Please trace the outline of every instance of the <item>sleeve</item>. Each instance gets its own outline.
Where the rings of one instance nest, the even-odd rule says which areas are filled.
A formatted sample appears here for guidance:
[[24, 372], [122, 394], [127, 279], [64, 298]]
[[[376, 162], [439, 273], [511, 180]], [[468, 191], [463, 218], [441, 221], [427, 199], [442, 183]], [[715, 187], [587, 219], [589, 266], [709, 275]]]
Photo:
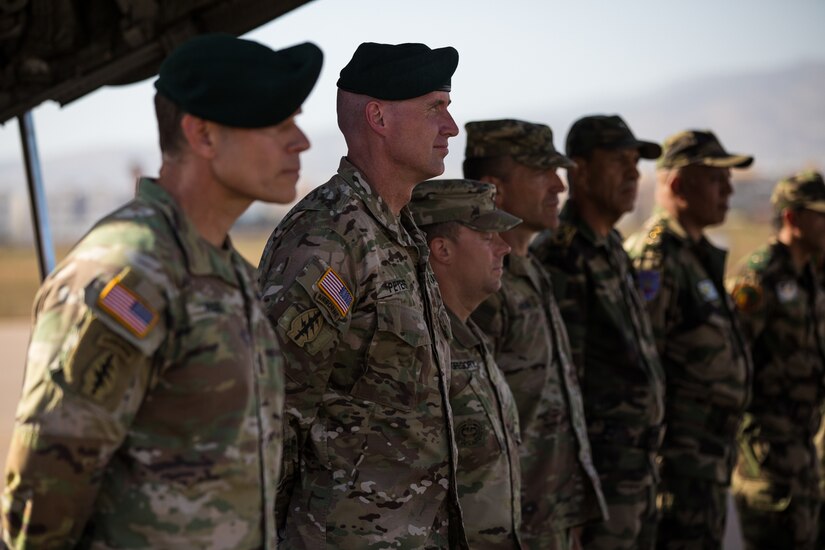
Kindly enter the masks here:
[[736, 307], [744, 334], [751, 347], [765, 329], [768, 317], [768, 297], [762, 283], [754, 272], [747, 270], [734, 277], [729, 284], [731, 296]]
[[3, 540], [9, 547], [66, 548], [76, 545], [91, 514], [107, 466], [122, 443], [150, 385], [154, 354], [160, 345], [165, 331], [165, 298], [145, 277], [128, 267], [116, 272], [112, 266], [90, 266], [87, 260], [69, 258], [41, 289], [35, 308], [35, 320], [27, 356], [24, 386], [18, 407], [6, 467], [6, 484], [2, 507]]
[[262, 291], [263, 307], [276, 333], [284, 359], [285, 386], [284, 445], [282, 468], [276, 500], [276, 516], [280, 529], [283, 525], [299, 466], [299, 458], [318, 413], [318, 408], [332, 372], [334, 353], [349, 327], [352, 308], [357, 299], [353, 279], [354, 268], [346, 243], [331, 232], [316, 240], [309, 235], [302, 235], [299, 228], [294, 228], [267, 246], [258, 276]]
[[588, 291], [587, 270], [584, 259], [581, 255], [576, 253], [572, 245], [568, 247], [560, 247], [552, 249], [553, 253], [543, 264], [549, 273], [559, 311], [566, 326], [572, 360], [576, 368], [578, 379], [582, 380], [584, 376], [584, 363], [588, 318]]
[[502, 350], [505, 349], [506, 343], [504, 339], [506, 335], [506, 314], [501, 289], [499, 291], [487, 298], [471, 315], [473, 321], [484, 334], [492, 345], [494, 358], [498, 359]]
[[639, 284], [647, 313], [650, 321], [658, 353], [664, 358], [668, 336], [682, 321], [680, 315], [681, 309], [678, 305], [679, 295], [678, 276], [673, 267], [668, 265], [665, 259], [661, 264], [653, 269], [638, 272]]

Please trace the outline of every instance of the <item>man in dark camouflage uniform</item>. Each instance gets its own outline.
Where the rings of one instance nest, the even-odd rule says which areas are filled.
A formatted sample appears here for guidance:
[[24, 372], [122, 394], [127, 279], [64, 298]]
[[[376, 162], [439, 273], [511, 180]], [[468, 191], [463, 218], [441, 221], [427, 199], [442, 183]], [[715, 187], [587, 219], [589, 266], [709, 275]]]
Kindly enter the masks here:
[[520, 223], [519, 219], [494, 207], [495, 186], [468, 180], [433, 180], [418, 185], [413, 192], [410, 209], [417, 224], [426, 234], [431, 253], [430, 259], [450, 320], [452, 332], [450, 401], [452, 406], [458, 452], [458, 488], [470, 549], [502, 550], [521, 548], [518, 530], [521, 521], [518, 412], [511, 392], [493, 357], [481, 331], [468, 317], [479, 304], [500, 287], [503, 257], [511, 250], [498, 234]]
[[637, 164], [639, 158], [656, 158], [661, 150], [655, 143], [637, 140], [620, 117], [595, 115], [582, 118], [573, 125], [567, 137], [567, 154], [577, 165], [569, 170], [570, 198], [561, 213], [559, 227], [551, 233], [545, 232], [534, 245], [535, 254], [551, 273], [553, 286], [568, 332], [574, 360], [582, 390], [589, 437], [595, 463], [608, 507], [609, 520], [583, 528], [582, 543], [585, 548], [614, 549], [650, 549], [654, 545], [656, 529], [656, 471], [655, 458], [661, 440], [664, 409], [664, 374], [656, 352], [653, 336], [641, 299], [637, 292], [633, 271], [614, 224], [635, 205], [639, 175]]
[[496, 358], [518, 403], [522, 432], [521, 456], [522, 468], [522, 537], [526, 547], [544, 550], [578, 548], [580, 527], [587, 522], [601, 521], [606, 512], [598, 476], [592, 462], [579, 383], [571, 357], [567, 335], [553, 293], [549, 276], [529, 250], [529, 243], [540, 230], [556, 226], [558, 222], [558, 195], [564, 187], [556, 172], [573, 164], [554, 148], [551, 128], [544, 125], [514, 120], [494, 120], [468, 123], [466, 157], [464, 163], [465, 175], [494, 183], [498, 190], [497, 199], [502, 209], [523, 218], [523, 223], [501, 235], [513, 250], [505, 260], [501, 290], [479, 307], [472, 317], [494, 342]]
[[310, 145], [294, 119], [321, 71], [322, 54], [314, 44], [304, 44], [276, 52], [260, 44], [222, 34], [197, 37], [173, 51], [161, 66], [155, 101], [163, 159], [159, 179], [141, 178], [136, 198], [96, 224], [49, 276], [38, 293], [24, 386], [7, 463], [0, 546], [14, 548], [189, 548], [244, 549], [275, 548], [274, 505], [281, 451], [284, 380], [277, 342], [260, 304], [253, 268], [237, 253], [227, 235], [231, 225], [255, 199], [286, 204], [294, 199], [301, 154]]
[[289, 425], [284, 444], [284, 473], [278, 495], [278, 522], [287, 548], [323, 547], [360, 549], [373, 545], [407, 548], [461, 548], [465, 545], [456, 485], [456, 454], [449, 400], [449, 320], [428, 262], [429, 250], [406, 205], [416, 184], [443, 172], [448, 140], [459, 131], [449, 112], [451, 78], [459, 59], [454, 48], [431, 49], [422, 44], [391, 45], [367, 43], [361, 45], [338, 79], [338, 122], [349, 149], [332, 179], [309, 194], [283, 219], [268, 241], [259, 268], [265, 310], [275, 328], [286, 359], [286, 408]]
[[749, 156], [728, 154], [710, 131], [688, 130], [666, 139], [663, 153], [657, 164], [657, 197], [660, 207], [642, 230], [629, 239], [626, 245], [638, 271], [641, 292], [645, 299], [667, 377], [666, 437], [662, 447], [662, 482], [660, 490], [661, 519], [658, 546], [662, 548], [719, 548], [723, 538], [727, 505], [727, 488], [735, 458], [735, 435], [750, 394], [752, 367], [732, 302], [723, 285], [726, 252], [712, 245], [703, 234], [705, 227], [723, 223], [731, 194], [730, 169], [749, 166], [753, 159]]
[[752, 254], [732, 282], [732, 293], [754, 358], [753, 397], [742, 427], [738, 460], [733, 479], [733, 489], [747, 549], [792, 548], [802, 550], [815, 548], [820, 503], [818, 461], [813, 439], [821, 419], [821, 407], [825, 398], [825, 293], [816, 276], [812, 259], [825, 253], [825, 183], [819, 173], [803, 172], [778, 182], [772, 197], [778, 230], [775, 240]]

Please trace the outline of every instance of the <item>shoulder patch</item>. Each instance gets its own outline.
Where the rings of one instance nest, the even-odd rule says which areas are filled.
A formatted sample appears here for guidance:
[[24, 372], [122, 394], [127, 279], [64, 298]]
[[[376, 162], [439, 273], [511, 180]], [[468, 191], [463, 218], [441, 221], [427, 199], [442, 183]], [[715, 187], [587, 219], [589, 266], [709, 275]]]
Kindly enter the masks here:
[[317, 338], [324, 322], [322, 315], [318, 308], [312, 308], [296, 316], [291, 322], [287, 334], [299, 347], [303, 347]]
[[761, 287], [751, 281], [741, 281], [736, 283], [731, 294], [738, 310], [744, 313], [750, 313], [761, 307], [763, 300], [763, 292]]
[[553, 232], [549, 239], [554, 245], [566, 247], [569, 247], [576, 233], [576, 229], [574, 226], [566, 224], [560, 224]]
[[719, 294], [713, 282], [709, 279], [705, 279], [697, 282], [697, 289], [699, 293], [706, 302], [710, 302], [715, 301], [719, 299]]
[[126, 272], [124, 271], [111, 280], [103, 289], [97, 299], [97, 305], [111, 317], [135, 336], [142, 339], [148, 335], [158, 322], [158, 313], [150, 306], [148, 302], [124, 282]]
[[793, 301], [799, 296], [799, 287], [795, 280], [787, 280], [777, 283], [776, 290], [777, 297], [780, 303], [785, 304]]
[[353, 297], [343, 281], [333, 269], [329, 267], [317, 282], [317, 287], [332, 301], [342, 318], [346, 317], [353, 302]]
[[637, 275], [638, 281], [638, 287], [643, 299], [646, 301], [651, 301], [657, 296], [661, 287], [661, 272], [658, 270], [640, 270]]

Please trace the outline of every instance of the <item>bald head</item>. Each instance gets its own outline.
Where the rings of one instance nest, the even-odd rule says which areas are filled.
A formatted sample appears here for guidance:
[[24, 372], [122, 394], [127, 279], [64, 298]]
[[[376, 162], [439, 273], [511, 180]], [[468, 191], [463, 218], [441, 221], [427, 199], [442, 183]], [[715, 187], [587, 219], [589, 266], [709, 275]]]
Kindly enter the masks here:
[[366, 107], [369, 102], [377, 100], [365, 95], [353, 93], [338, 89], [337, 98], [337, 117], [338, 127], [344, 136], [349, 149], [357, 148], [357, 141], [363, 139], [368, 133], [368, 129], [369, 125], [367, 121]]

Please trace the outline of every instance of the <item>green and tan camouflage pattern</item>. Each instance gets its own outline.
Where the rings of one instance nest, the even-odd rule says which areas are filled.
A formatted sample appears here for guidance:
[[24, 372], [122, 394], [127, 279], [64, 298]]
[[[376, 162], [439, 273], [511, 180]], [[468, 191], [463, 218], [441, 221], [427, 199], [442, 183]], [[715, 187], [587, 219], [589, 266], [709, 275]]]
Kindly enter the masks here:
[[530, 167], [542, 169], [556, 167], [568, 168], [575, 166], [574, 162], [555, 148], [553, 144], [553, 134], [551, 128], [546, 125], [511, 119], [468, 122], [465, 126], [467, 139], [465, 153], [466, 159], [481, 158], [511, 157], [517, 162]]
[[692, 240], [677, 221], [660, 209], [644, 224], [642, 229], [627, 240], [626, 247], [636, 267], [667, 379], [666, 437], [662, 447], [663, 475], [682, 476], [709, 480], [727, 486], [736, 457], [736, 434], [744, 411], [750, 400], [753, 368], [733, 303], [723, 285], [726, 252], [712, 245], [704, 236], [698, 241]]
[[452, 407], [458, 453], [458, 489], [469, 546], [473, 549], [522, 549], [518, 532], [521, 521], [519, 444], [520, 440], [518, 411], [513, 396], [490, 351], [479, 328], [470, 320], [463, 322], [448, 309], [452, 329], [450, 402]]
[[505, 258], [501, 289], [481, 305], [473, 314], [473, 318], [494, 343], [496, 362], [502, 370], [515, 398], [522, 428], [521, 460], [522, 468], [522, 538], [527, 548], [544, 549], [557, 548], [569, 528], [604, 519], [606, 508], [597, 472], [593, 465], [581, 392], [565, 328], [557, 307], [549, 277], [531, 253], [524, 257], [512, 254]]
[[601, 525], [585, 526], [584, 535], [609, 547], [623, 547], [647, 540], [647, 533], [655, 527], [655, 512], [651, 515], [651, 497], [657, 481], [656, 456], [663, 432], [664, 398], [664, 375], [644, 306], [636, 290], [633, 271], [618, 232], [614, 230], [606, 237], [598, 237], [579, 215], [575, 201], [568, 200], [560, 214], [560, 225], [555, 231], [542, 233], [531, 247], [544, 268], [550, 272], [555, 295], [568, 332], [572, 355], [581, 388], [592, 454], [607, 504], [610, 521]]
[[662, 153], [657, 162], [657, 167], [671, 169], [684, 167], [690, 165], [700, 165], [724, 168], [744, 168], [750, 166], [754, 160], [752, 156], [728, 153], [711, 130], [685, 130], [669, 136], [663, 143]]
[[825, 213], [825, 183], [820, 173], [813, 171], [803, 171], [783, 179], [779, 181], [775, 187], [771, 197], [771, 202], [777, 212], [781, 212], [785, 208], [802, 208]]
[[455, 221], [479, 232], [499, 232], [506, 231], [521, 223], [521, 219], [495, 207], [496, 187], [492, 184], [466, 179], [441, 179], [422, 182], [414, 188], [409, 205], [410, 211], [415, 222], [419, 227]]
[[[446, 547], [448, 526], [453, 548], [465, 547], [456, 487], [456, 453], [449, 401], [449, 322], [428, 258], [428, 244], [405, 206], [397, 217], [352, 164], [342, 158], [338, 173], [299, 202], [276, 228], [265, 248], [258, 270], [265, 310], [274, 326], [286, 360], [286, 422], [283, 474], [279, 485], [277, 519], [284, 548]], [[330, 268], [354, 297], [349, 308], [340, 310], [317, 284]]]
[[[282, 359], [272, 330], [260, 307], [254, 271], [229, 244], [221, 250], [204, 241], [167, 192], [150, 180], [142, 179], [137, 198], [102, 220], [77, 244], [44, 283], [37, 296], [25, 378], [6, 467], [6, 488], [3, 498], [3, 539], [10, 548], [272, 548], [276, 543], [274, 500], [281, 454], [283, 394]], [[97, 304], [102, 287], [121, 274], [121, 284], [136, 294], [155, 314], [159, 322], [140, 338]]]
[[[801, 518], [816, 516], [812, 507], [818, 507], [820, 474], [814, 438], [821, 421], [821, 409], [825, 399], [825, 293], [816, 281], [812, 265], [808, 263], [800, 271], [794, 266], [788, 246], [775, 241], [750, 254], [730, 284], [754, 362], [753, 397], [740, 434], [740, 451], [733, 478], [733, 490], [742, 513], [755, 517], [747, 525], [756, 535], [763, 532], [759, 519], [770, 521], [768, 517], [801, 514]], [[800, 527], [800, 532], [786, 539], [804, 546], [813, 544], [815, 533], [809, 521], [790, 522]]]

